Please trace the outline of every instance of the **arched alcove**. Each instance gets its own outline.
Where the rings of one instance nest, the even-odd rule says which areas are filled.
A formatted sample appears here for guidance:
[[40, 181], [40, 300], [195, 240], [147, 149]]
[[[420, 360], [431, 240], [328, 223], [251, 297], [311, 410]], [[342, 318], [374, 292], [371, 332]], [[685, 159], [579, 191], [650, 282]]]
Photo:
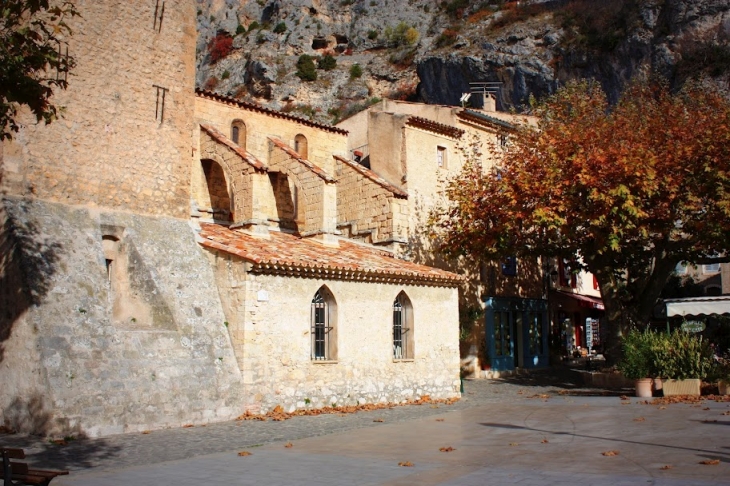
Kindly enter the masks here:
[[306, 137], [301, 134], [297, 134], [295, 138], [295, 144], [294, 148], [297, 153], [304, 159], [308, 159], [308, 142]]
[[231, 127], [231, 140], [244, 150], [246, 150], [246, 140], [247, 132], [245, 123], [241, 119], [237, 119], [232, 122]]
[[233, 211], [231, 205], [231, 200], [228, 183], [223, 169], [219, 163], [211, 159], [202, 159], [201, 164], [205, 180], [204, 190], [199, 192], [199, 196], [201, 200], [197, 201], [200, 207], [209, 209], [213, 219], [224, 221], [233, 221]]

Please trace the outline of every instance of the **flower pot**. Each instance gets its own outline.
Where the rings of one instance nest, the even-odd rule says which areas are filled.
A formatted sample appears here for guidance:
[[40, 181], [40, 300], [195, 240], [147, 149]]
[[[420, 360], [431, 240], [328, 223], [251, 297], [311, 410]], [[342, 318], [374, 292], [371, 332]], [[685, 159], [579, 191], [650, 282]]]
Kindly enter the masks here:
[[701, 389], [701, 379], [686, 379], [682, 380], [670, 379], [663, 379], [663, 396], [690, 395], [699, 396]]
[[650, 378], [642, 378], [635, 381], [636, 396], [644, 398], [652, 398], [652, 390], [653, 380]]
[[719, 394], [722, 395], [730, 395], [730, 381], [723, 380], [719, 380], [721, 381], [718, 381], [718, 386]]

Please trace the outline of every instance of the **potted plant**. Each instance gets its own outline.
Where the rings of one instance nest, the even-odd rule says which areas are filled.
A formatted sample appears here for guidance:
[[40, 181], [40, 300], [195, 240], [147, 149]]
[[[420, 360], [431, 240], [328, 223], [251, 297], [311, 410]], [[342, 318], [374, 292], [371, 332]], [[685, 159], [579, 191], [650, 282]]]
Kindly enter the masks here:
[[636, 394], [637, 397], [651, 397], [653, 380], [652, 376], [653, 367], [652, 348], [655, 338], [655, 334], [649, 331], [639, 331], [633, 328], [624, 337], [622, 343], [622, 359], [618, 364], [618, 368], [626, 378], [635, 380]]
[[700, 395], [701, 380], [707, 377], [713, 370], [713, 353], [707, 341], [700, 336], [676, 329], [672, 334], [657, 334], [656, 339], [652, 347], [652, 359], [654, 363], [654, 376], [662, 378], [663, 395], [667, 396], [674, 395]]

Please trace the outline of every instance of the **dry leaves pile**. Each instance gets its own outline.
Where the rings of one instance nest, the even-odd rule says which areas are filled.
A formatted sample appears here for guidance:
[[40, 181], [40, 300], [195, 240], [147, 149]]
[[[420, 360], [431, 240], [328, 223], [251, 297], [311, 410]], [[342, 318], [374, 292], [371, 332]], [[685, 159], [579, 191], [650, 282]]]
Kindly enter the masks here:
[[719, 459], [709, 459], [701, 461], [700, 460], [699, 464], [706, 465], [717, 465], [721, 462], [720, 461]]
[[342, 416], [363, 411], [369, 411], [387, 409], [393, 408], [398, 406], [432, 404], [442, 404], [449, 405], [455, 403], [460, 398], [442, 399], [432, 399], [429, 395], [425, 395], [416, 400], [411, 400], [401, 403], [385, 403], [330, 407], [325, 407], [317, 409], [296, 410], [290, 413], [285, 412], [279, 404], [272, 410], [265, 414], [255, 414], [248, 411], [235, 419], [238, 420], [252, 420], [265, 421], [270, 419], [273, 421], [281, 421], [289, 419], [296, 416], [313, 416], [325, 414], [338, 414]]

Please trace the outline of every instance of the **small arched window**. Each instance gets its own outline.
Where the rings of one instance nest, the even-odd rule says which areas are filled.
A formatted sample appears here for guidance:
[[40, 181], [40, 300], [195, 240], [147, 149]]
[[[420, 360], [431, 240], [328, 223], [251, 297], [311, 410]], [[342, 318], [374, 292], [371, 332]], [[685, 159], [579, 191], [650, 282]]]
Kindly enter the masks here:
[[245, 123], [241, 120], [234, 120], [231, 125], [231, 140], [245, 150], [246, 148], [246, 128]]
[[308, 142], [305, 136], [301, 134], [297, 134], [295, 138], [295, 147], [294, 145], [295, 150], [302, 158], [307, 159], [308, 157]]
[[331, 361], [337, 359], [337, 322], [336, 303], [332, 294], [326, 286], [322, 286], [315, 294], [311, 304], [311, 332], [312, 344], [311, 359], [314, 361]]
[[413, 313], [411, 302], [405, 292], [401, 292], [396, 298], [393, 304], [393, 358], [397, 360], [404, 359], [413, 359], [414, 355], [414, 344]]

